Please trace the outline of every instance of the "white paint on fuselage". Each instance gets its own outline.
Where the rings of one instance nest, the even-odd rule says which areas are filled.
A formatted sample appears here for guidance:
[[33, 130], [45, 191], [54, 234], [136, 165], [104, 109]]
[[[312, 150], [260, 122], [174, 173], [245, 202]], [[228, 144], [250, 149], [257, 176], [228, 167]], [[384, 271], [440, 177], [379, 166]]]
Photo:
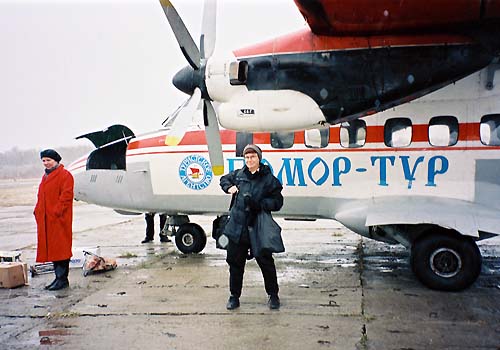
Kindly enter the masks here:
[[[488, 204], [475, 202], [476, 164], [477, 160], [500, 160], [500, 149], [484, 146], [481, 142], [462, 139], [453, 147], [433, 147], [426, 141], [413, 142], [406, 148], [390, 148], [381, 143], [369, 143], [358, 149], [347, 149], [336, 143], [330, 143], [326, 148], [312, 149], [299, 142], [289, 149], [281, 150], [274, 149], [268, 144], [261, 144], [265, 162], [271, 166], [274, 173], [283, 183], [285, 203], [279, 214], [286, 217], [320, 217], [338, 220], [359, 233], [366, 234], [368, 224], [415, 223], [438, 223], [466, 234], [476, 235], [479, 229], [500, 227], [500, 221], [493, 216], [500, 207], [500, 197]], [[151, 180], [149, 197], [143, 187], [136, 188], [132, 179], [126, 179], [131, 202], [123, 202], [123, 195], [114, 195], [113, 190], [121, 191], [125, 188], [110, 180], [105, 182], [108, 187], [103, 195], [100, 183], [82, 185], [87, 193], [82, 200], [119, 209], [138, 212], [151, 211], [173, 214], [215, 214], [225, 212], [229, 204], [229, 196], [220, 190], [218, 177], [212, 177], [203, 188], [192, 189], [183, 182], [180, 175], [183, 160], [192, 155], [198, 155], [208, 159], [207, 145], [166, 146], [160, 143], [156, 146], [127, 151], [127, 169], [124, 176], [132, 176], [131, 171], [147, 164], [144, 176]], [[479, 127], [480, 116], [500, 112], [500, 90], [497, 86], [491, 91], [484, 89], [486, 72], [483, 70], [443, 89], [411, 102], [363, 119], [368, 127], [383, 126], [387, 119], [397, 117], [411, 118], [413, 125], [427, 124], [433, 116], [454, 115], [460, 124], [469, 123], [467, 127]], [[226, 172], [242, 167], [243, 159], [235, 156], [235, 145], [223, 145]], [[74, 171], [76, 181], [83, 176], [88, 179], [90, 171]], [[146, 139], [167, 133], [162, 131], [136, 138]], [[339, 133], [340, 125], [330, 127], [330, 133]], [[113, 171], [101, 172], [98, 176], [115, 176]], [[446, 215], [440, 216], [439, 211], [443, 206], [447, 207]], [[419, 203], [405, 209], [404, 203]], [[492, 190], [500, 192], [498, 186], [493, 184]], [[493, 232], [500, 233], [500, 229], [496, 228]]]

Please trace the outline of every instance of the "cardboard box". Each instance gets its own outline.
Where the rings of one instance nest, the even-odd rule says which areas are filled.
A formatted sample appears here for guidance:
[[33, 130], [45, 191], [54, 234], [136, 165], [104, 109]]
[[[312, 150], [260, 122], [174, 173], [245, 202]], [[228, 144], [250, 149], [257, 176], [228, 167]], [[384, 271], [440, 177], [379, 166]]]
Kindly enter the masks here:
[[27, 264], [20, 262], [0, 262], [0, 288], [14, 288], [20, 286], [26, 285], [28, 282], [27, 268]]

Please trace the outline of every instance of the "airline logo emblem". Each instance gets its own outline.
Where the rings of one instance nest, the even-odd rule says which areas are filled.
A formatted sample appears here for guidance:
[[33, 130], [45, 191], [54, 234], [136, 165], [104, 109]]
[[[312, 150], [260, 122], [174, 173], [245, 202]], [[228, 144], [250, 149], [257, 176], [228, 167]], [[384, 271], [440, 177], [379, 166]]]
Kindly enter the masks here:
[[179, 167], [179, 175], [181, 180], [185, 186], [193, 190], [202, 190], [209, 186], [212, 180], [213, 175], [210, 163], [207, 159], [202, 156], [198, 155], [191, 155], [185, 158], [184, 158]]

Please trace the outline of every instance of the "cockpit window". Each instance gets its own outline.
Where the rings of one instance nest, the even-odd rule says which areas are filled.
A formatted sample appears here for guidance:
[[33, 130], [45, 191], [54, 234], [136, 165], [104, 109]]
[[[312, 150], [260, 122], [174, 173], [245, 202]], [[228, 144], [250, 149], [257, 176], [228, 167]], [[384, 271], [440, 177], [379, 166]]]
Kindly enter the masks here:
[[91, 152], [87, 159], [86, 168], [87, 170], [94, 169], [123, 170], [126, 170], [126, 152], [128, 144], [127, 140], [122, 140], [98, 148]]
[[290, 148], [293, 146], [294, 142], [294, 132], [274, 132], [272, 133], [271, 134], [271, 146], [274, 148], [283, 149]]
[[410, 145], [412, 137], [412, 124], [410, 118], [394, 118], [386, 120], [384, 128], [384, 142], [386, 146], [391, 147], [406, 147]]
[[500, 145], [500, 114], [489, 114], [491, 115], [486, 115], [481, 118], [480, 127], [480, 139], [483, 144], [491, 146], [496, 146]]
[[323, 148], [327, 146], [329, 141], [329, 128], [323, 128], [319, 129], [313, 129], [305, 130], [304, 139], [305, 146], [308, 148]]
[[457, 118], [453, 116], [437, 116], [430, 119], [428, 131], [429, 143], [433, 146], [441, 147], [446, 146], [452, 146], [456, 144], [458, 140], [458, 134], [459, 126]]
[[340, 142], [342, 147], [349, 148], [356, 148], [364, 146], [366, 139], [366, 122], [363, 120], [357, 119], [351, 121], [342, 123], [340, 129]]

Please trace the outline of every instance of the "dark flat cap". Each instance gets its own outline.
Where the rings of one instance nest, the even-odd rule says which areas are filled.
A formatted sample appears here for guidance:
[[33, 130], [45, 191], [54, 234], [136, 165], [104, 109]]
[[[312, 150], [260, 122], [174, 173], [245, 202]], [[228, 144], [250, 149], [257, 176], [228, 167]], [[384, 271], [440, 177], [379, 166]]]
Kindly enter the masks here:
[[45, 149], [47, 150], [43, 150], [40, 154], [40, 158], [44, 158], [45, 157], [50, 158], [54, 160], [59, 163], [60, 162], [62, 158], [55, 150], [51, 149]]

